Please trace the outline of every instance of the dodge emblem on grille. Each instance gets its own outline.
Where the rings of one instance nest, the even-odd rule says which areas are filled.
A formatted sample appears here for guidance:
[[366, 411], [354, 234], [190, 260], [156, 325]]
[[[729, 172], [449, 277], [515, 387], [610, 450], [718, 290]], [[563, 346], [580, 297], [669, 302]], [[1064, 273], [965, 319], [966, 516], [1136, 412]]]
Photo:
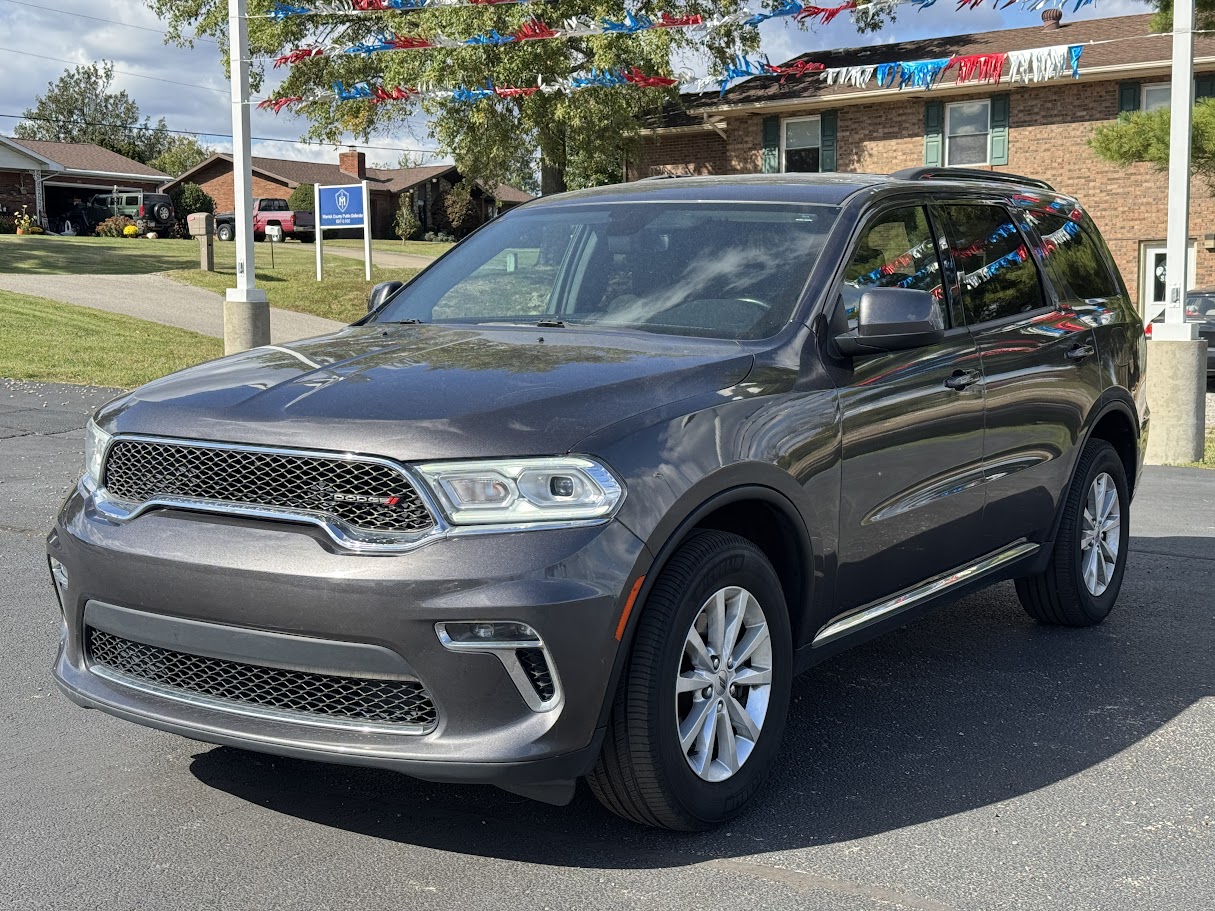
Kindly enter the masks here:
[[334, 492], [331, 497], [337, 502], [360, 503], [393, 506], [397, 506], [401, 499], [401, 496], [389, 496], [383, 497], [340, 493]]

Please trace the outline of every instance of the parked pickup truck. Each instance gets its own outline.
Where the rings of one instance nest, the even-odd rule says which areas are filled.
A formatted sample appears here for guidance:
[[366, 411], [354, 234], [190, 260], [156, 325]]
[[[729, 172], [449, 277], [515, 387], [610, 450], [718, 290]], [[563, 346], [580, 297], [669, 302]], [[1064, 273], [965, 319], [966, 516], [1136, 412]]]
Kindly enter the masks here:
[[[267, 227], [277, 225], [282, 228], [284, 239], [293, 238], [306, 243], [312, 243], [315, 238], [315, 224], [313, 214], [308, 212], [297, 212], [290, 209], [287, 200], [280, 198], [254, 198], [253, 223], [254, 239], [259, 242], [265, 239]], [[235, 239], [235, 213], [229, 212], [215, 215], [215, 229], [217, 239], [221, 241], [231, 241]]]

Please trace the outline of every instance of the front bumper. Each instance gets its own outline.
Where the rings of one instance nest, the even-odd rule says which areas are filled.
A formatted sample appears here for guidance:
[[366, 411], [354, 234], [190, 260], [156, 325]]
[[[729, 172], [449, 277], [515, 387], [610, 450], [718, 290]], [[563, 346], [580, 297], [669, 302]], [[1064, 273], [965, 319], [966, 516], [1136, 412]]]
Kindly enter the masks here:
[[[614, 634], [629, 584], [646, 562], [644, 545], [618, 521], [587, 528], [482, 535], [438, 540], [403, 555], [368, 557], [339, 552], [322, 532], [308, 527], [158, 509], [126, 523], [112, 523], [94, 510], [79, 489], [69, 497], [48, 540], [48, 553], [66, 568], [69, 582], [63, 592], [63, 633], [54, 676], [72, 702], [196, 740], [309, 759], [391, 768], [426, 780], [522, 784], [577, 777], [590, 769], [598, 753], [619, 647]], [[371, 652], [397, 660], [428, 689], [437, 721], [423, 733], [403, 733], [372, 725], [321, 726], [292, 718], [247, 714], [139, 688], [92, 671], [84, 644], [86, 608], [97, 616], [99, 602], [125, 617], [124, 637], [171, 647], [179, 652], [217, 657], [215, 636], [227, 629], [242, 643], [277, 637], [326, 649], [326, 673], [368, 676], [360, 656]], [[451, 651], [438, 640], [436, 622], [473, 621], [523, 621], [540, 634], [560, 681], [561, 698], [545, 712], [530, 706], [501, 660], [492, 654]], [[257, 661], [244, 644], [246, 662]]]

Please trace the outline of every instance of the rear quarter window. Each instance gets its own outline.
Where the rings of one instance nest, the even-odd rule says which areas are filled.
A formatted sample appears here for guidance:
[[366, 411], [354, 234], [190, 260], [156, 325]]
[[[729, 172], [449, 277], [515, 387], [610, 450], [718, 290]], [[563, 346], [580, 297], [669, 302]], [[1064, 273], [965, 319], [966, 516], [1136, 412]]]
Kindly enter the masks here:
[[1102, 302], [1121, 295], [1091, 228], [1079, 221], [1056, 214], [1034, 213], [1032, 217], [1043, 243], [1043, 255], [1063, 299], [1075, 302]]

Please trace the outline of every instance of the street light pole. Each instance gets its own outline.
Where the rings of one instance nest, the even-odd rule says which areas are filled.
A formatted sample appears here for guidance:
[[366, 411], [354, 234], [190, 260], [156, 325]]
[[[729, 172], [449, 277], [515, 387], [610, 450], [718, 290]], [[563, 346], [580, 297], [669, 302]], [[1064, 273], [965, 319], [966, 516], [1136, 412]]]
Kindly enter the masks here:
[[1152, 431], [1148, 439], [1147, 461], [1157, 464], [1196, 461], [1203, 457], [1205, 432], [1206, 342], [1198, 338], [1197, 325], [1187, 322], [1185, 306], [1188, 288], [1189, 212], [1191, 169], [1191, 130], [1193, 99], [1193, 48], [1194, 0], [1174, 0], [1173, 21], [1166, 271], [1165, 322], [1152, 324], [1152, 340], [1148, 353], [1148, 400]]
[[224, 353], [229, 354], [270, 343], [270, 318], [267, 297], [255, 284], [254, 259], [254, 243], [252, 229], [251, 119], [249, 105], [250, 62], [246, 8], [247, 0], [229, 0], [229, 44], [231, 87], [236, 263], [236, 287], [227, 289], [224, 307]]

